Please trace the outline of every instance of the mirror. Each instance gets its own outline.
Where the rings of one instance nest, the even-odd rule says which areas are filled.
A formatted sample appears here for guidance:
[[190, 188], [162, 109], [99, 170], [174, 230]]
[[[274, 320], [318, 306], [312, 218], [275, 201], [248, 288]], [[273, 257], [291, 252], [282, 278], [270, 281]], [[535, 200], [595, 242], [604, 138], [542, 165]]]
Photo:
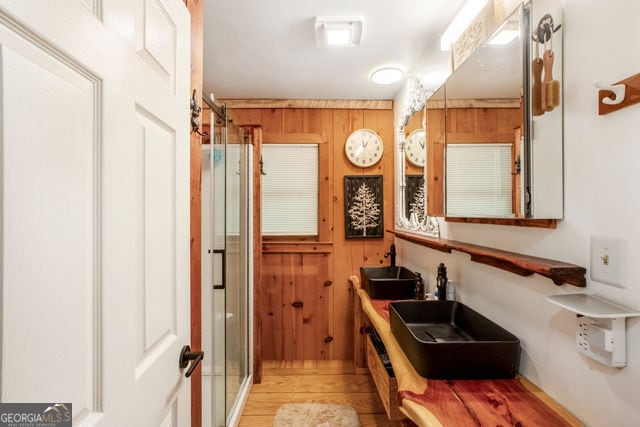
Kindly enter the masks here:
[[[523, 218], [525, 213], [520, 202], [523, 196], [522, 185], [523, 172], [520, 142], [524, 120], [524, 112], [521, 95], [524, 81], [521, 37], [515, 32], [515, 38], [505, 44], [492, 44], [491, 39], [475, 50], [455, 71], [446, 82], [446, 129], [445, 178], [446, 186], [445, 197], [446, 217], [476, 217]], [[518, 10], [498, 29], [494, 38], [503, 31], [520, 29], [520, 11]], [[518, 162], [522, 165], [519, 171], [516, 166]]]
[[[443, 86], [430, 94], [415, 77], [409, 81], [400, 97], [403, 101], [396, 124], [396, 228], [422, 233], [430, 224], [434, 227], [430, 236], [439, 236], [437, 217], [446, 217], [447, 221], [482, 222], [512, 225], [547, 226], [563, 216], [563, 146], [561, 85], [562, 79], [562, 5], [556, 0], [538, 0], [533, 4], [520, 5], [508, 16], [498, 19], [498, 10], [491, 1], [452, 48], [452, 63], [457, 66]], [[405, 139], [411, 129], [414, 115], [424, 108], [426, 116], [426, 198], [427, 214], [423, 223], [411, 221], [410, 190], [406, 178], [414, 173], [406, 164]], [[546, 71], [539, 80], [533, 70], [538, 58], [546, 59], [545, 53], [553, 53], [553, 63], [543, 69], [550, 71], [550, 82], [545, 82]], [[548, 100], [542, 93], [541, 87], [552, 88], [553, 105], [540, 105]]]
[[[489, 38], [469, 55], [446, 81], [445, 217], [484, 218], [549, 219], [562, 217], [562, 103], [558, 104], [536, 116], [539, 103], [532, 108], [532, 101], [540, 102], [539, 83], [532, 85], [530, 67], [536, 55], [535, 43], [531, 50], [530, 7], [520, 5], [497, 29]], [[554, 81], [562, 81], [560, 33], [553, 33], [554, 64], [552, 69]], [[551, 43], [539, 46], [541, 50], [550, 50]], [[540, 32], [535, 27], [534, 37]], [[540, 25], [545, 25], [541, 16]], [[559, 12], [555, 11], [556, 20]]]
[[412, 114], [403, 130], [404, 150], [404, 177], [405, 181], [404, 196], [404, 215], [411, 222], [416, 222], [420, 223], [424, 221], [426, 212], [426, 188], [425, 184], [426, 144], [425, 113], [424, 108]]
[[428, 159], [425, 103], [429, 93], [416, 78], [410, 80], [408, 96], [401, 112], [396, 129], [396, 146], [398, 150], [396, 157], [396, 181], [397, 185], [396, 194], [396, 227], [411, 231], [416, 231], [434, 237], [439, 237], [439, 227], [435, 218], [427, 216], [427, 202], [426, 167]]

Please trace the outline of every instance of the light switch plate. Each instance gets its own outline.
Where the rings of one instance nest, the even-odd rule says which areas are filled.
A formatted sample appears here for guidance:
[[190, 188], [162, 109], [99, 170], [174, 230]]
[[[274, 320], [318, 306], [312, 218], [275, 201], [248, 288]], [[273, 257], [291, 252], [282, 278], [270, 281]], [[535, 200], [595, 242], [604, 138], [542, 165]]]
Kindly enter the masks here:
[[626, 241], [620, 239], [597, 236], [592, 236], [591, 241], [591, 251], [590, 278], [594, 281], [619, 287], [626, 288]]

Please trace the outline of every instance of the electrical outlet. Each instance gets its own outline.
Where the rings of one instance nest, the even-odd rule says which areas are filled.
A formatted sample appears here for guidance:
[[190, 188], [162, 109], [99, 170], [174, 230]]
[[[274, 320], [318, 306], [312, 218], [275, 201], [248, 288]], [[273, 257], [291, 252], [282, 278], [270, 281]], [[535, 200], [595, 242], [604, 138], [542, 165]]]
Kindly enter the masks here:
[[590, 278], [594, 281], [619, 287], [626, 288], [626, 241], [619, 239], [592, 236], [591, 241], [591, 251]]

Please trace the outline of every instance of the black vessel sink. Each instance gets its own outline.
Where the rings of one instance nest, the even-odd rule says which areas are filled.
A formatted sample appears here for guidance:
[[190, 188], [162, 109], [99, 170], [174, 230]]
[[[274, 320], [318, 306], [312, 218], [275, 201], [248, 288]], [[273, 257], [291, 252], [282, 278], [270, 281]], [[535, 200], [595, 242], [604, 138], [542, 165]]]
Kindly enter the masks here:
[[415, 290], [417, 275], [403, 266], [382, 266], [380, 267], [360, 267], [360, 273], [363, 288], [368, 292], [370, 298], [375, 299], [386, 299], [390, 300], [405, 299], [413, 299], [415, 296]]
[[426, 378], [443, 379], [471, 379], [512, 378], [517, 374], [519, 362], [520, 350], [519, 339], [506, 330], [470, 308], [461, 303], [453, 301], [399, 301], [389, 303], [389, 314], [391, 331], [417, 372]]

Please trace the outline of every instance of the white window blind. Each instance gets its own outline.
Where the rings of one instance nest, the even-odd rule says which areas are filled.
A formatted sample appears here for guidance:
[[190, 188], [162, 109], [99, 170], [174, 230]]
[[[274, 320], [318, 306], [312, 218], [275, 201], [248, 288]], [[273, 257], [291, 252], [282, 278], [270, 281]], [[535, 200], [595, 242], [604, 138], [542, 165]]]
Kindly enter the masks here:
[[263, 196], [262, 211], [262, 235], [317, 235], [318, 223], [318, 144], [263, 144], [262, 153], [265, 175], [262, 180], [262, 192]]
[[511, 170], [512, 162], [511, 155], [512, 149], [511, 144], [447, 144], [446, 159], [446, 216], [455, 216], [512, 217], [512, 181]]

